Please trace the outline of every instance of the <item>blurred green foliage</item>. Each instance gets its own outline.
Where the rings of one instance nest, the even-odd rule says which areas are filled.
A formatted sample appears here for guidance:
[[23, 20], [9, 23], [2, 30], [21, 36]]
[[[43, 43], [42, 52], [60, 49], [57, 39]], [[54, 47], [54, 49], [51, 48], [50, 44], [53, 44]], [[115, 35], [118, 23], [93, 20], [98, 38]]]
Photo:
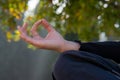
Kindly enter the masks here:
[[23, 17], [23, 13], [27, 10], [27, 1], [29, 0], [23, 0], [25, 1], [21, 0], [0, 0], [0, 26], [2, 30], [6, 33], [6, 36], [9, 42], [12, 38], [14, 41], [18, 41], [19, 39], [19, 33], [16, 29], [17, 25], [18, 24], [16, 23], [21, 21]]
[[[45, 18], [46, 19], [63, 35], [71, 34], [72, 33], [76, 35], [80, 39], [84, 41], [89, 41], [98, 40], [101, 32], [105, 32], [108, 38], [117, 39], [119, 39], [120, 33], [120, 0], [40, 0], [40, 1], [36, 8], [35, 9], [34, 16], [28, 16], [26, 19], [31, 25], [36, 21], [39, 19]], [[18, 20], [22, 18], [22, 15], [27, 8], [27, 0], [21, 1], [23, 0], [1, 0], [0, 3], [0, 24], [3, 24], [4, 29], [3, 30], [11, 31], [12, 30], [14, 31], [16, 27], [16, 19]], [[57, 1], [59, 2], [56, 2]], [[74, 36], [73, 37], [74, 39]]]

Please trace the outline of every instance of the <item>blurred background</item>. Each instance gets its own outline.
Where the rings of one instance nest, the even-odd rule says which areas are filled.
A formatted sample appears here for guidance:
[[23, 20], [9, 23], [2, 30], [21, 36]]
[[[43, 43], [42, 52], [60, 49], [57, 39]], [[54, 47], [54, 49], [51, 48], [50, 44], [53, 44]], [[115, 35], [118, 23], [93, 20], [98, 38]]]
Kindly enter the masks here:
[[[37, 49], [33, 46], [22, 41], [19, 36], [20, 34], [17, 28], [18, 25], [22, 25], [24, 22], [28, 22], [29, 26], [28, 25], [28, 32], [32, 26], [34, 23], [36, 21], [43, 18], [47, 19], [54, 28], [63, 35], [65, 39], [70, 40], [80, 40], [84, 42], [91, 41], [98, 41], [115, 40], [119, 40], [120, 38], [120, 0], [0, 0], [0, 80], [53, 80], [51, 75], [56, 59], [60, 55], [53, 51]], [[39, 31], [40, 35], [44, 37], [47, 33], [41, 26], [38, 31]]]

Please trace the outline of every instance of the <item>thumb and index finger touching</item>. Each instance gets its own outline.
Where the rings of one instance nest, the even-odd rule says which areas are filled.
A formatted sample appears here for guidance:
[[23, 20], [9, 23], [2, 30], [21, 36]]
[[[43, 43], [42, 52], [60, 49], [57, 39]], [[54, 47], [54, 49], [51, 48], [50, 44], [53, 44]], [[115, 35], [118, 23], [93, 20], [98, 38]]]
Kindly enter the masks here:
[[26, 24], [28, 23], [24, 23], [22, 27], [18, 26], [18, 30], [20, 31], [20, 35], [23, 40], [29, 43], [34, 44], [35, 44], [35, 40], [32, 38], [40, 39], [44, 39], [38, 34], [37, 29], [39, 25], [42, 25], [48, 32], [49, 33], [51, 31], [56, 30], [44, 19], [40, 19], [42, 20], [39, 20], [35, 23], [34, 24], [31, 29], [31, 31], [33, 38], [29, 37], [27, 34], [26, 30], [28, 25]]
[[44, 19], [40, 19], [42, 20], [39, 20], [35, 23], [34, 24], [32, 28], [31, 27], [31, 32], [33, 37], [39, 37], [39, 39], [42, 39], [42, 37], [40, 37], [37, 31], [37, 27], [38, 29], [39, 25], [42, 25], [48, 32], [49, 34], [49, 32], [54, 30], [54, 28]]
[[33, 26], [31, 30], [32, 32], [33, 30], [33, 32], [37, 30], [38, 26], [41, 25], [49, 32], [54, 30], [54, 28], [46, 21], [48, 20], [42, 19], [40, 20], [38, 20]]

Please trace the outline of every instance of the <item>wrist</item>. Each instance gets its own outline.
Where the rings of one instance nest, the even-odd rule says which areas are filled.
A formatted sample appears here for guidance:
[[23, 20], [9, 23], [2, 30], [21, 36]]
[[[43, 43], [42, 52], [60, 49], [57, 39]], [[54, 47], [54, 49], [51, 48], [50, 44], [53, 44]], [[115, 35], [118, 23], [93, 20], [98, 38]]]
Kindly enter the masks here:
[[75, 42], [65, 40], [64, 43], [64, 45], [60, 51], [61, 52], [67, 51], [70, 50], [79, 50], [80, 48], [80, 44]]

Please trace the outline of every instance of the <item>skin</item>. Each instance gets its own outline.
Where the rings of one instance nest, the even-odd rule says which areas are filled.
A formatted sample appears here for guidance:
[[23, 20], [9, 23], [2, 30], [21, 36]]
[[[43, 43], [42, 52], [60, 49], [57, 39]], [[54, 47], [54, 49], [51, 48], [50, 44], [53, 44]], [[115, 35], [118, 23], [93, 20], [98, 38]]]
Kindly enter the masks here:
[[[23, 26], [18, 26], [18, 31], [19, 29], [21, 39], [22, 39], [26, 42], [31, 44], [36, 47], [42, 49], [53, 50], [61, 53], [65, 51], [72, 50], [79, 50], [80, 46], [79, 44], [74, 42], [65, 40], [60, 34], [61, 33], [59, 33], [44, 19], [40, 19], [42, 20], [37, 20], [39, 21], [35, 22], [31, 29], [32, 37], [28, 36], [27, 32], [26, 31], [27, 27], [27, 23], [24, 23]], [[37, 29], [39, 25], [42, 25], [48, 32], [47, 36], [44, 38], [42, 37], [38, 34]]]

